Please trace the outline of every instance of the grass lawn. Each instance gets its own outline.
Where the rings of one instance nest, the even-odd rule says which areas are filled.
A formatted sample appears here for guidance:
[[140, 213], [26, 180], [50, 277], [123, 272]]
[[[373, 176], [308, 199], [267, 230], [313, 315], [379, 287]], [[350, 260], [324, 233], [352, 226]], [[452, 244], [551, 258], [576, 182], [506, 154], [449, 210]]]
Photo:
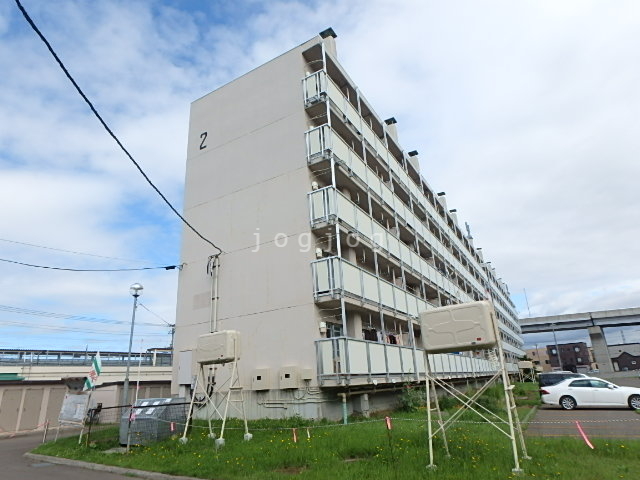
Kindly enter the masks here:
[[[77, 437], [67, 438], [37, 447], [35, 453], [79, 459], [86, 461], [195, 477], [230, 480], [237, 479], [281, 479], [286, 478], [321, 479], [395, 479], [487, 480], [515, 478], [511, 471], [514, 466], [510, 443], [504, 435], [488, 425], [476, 422], [465, 414], [466, 421], [457, 424], [447, 431], [451, 458], [446, 458], [441, 439], [435, 441], [436, 471], [427, 471], [428, 457], [426, 438], [425, 412], [393, 413], [393, 430], [388, 431], [383, 417], [344, 426], [328, 422], [308, 423], [300, 419], [277, 421], [262, 420], [249, 423], [254, 439], [248, 442], [242, 441], [243, 431], [237, 421], [230, 422], [233, 428], [226, 433], [226, 447], [216, 450], [202, 423], [197, 424], [190, 434], [188, 443], [184, 445], [174, 438], [146, 447], [134, 447], [129, 454], [105, 454], [104, 450], [117, 446], [117, 427], [92, 433], [90, 446], [77, 446]], [[527, 438], [527, 448], [532, 460], [521, 460], [522, 478], [580, 480], [637, 479], [640, 471], [639, 441], [594, 440], [595, 450], [590, 450], [581, 440], [552, 438]], [[294, 443], [291, 427], [297, 426], [298, 443]]]

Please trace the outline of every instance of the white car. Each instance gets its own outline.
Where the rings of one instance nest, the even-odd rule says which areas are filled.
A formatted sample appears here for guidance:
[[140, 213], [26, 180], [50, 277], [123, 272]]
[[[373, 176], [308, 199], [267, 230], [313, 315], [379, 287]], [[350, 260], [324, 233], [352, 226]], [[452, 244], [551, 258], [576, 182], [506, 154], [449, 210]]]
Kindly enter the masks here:
[[588, 377], [586, 378], [572, 378], [564, 380], [554, 385], [542, 387], [540, 391], [542, 402], [551, 405], [560, 405], [563, 409], [570, 410], [579, 406], [588, 407], [627, 407], [633, 409], [640, 409], [640, 388], [619, 386], [599, 378]]

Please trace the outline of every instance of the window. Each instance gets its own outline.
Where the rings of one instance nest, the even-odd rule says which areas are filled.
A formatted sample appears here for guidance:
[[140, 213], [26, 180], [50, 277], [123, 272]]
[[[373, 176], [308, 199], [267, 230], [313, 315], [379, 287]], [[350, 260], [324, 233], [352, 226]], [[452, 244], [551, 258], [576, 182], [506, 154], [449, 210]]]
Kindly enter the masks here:
[[574, 351], [577, 353], [581, 352], [580, 351], [580, 348], [578, 347], [574, 347]]
[[590, 380], [586, 379], [579, 379], [581, 380], [576, 380], [570, 383], [569, 387], [591, 387], [592, 385]]
[[591, 386], [595, 388], [608, 388], [609, 384], [609, 383], [599, 380], [590, 380]]
[[577, 363], [582, 363], [582, 359], [581, 357], [577, 357], [576, 359]]

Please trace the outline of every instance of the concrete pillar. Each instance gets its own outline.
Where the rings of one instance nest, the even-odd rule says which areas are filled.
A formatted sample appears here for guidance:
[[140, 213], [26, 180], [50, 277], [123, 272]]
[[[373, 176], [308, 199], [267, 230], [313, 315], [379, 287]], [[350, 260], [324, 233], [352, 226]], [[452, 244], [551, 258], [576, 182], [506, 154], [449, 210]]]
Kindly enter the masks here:
[[596, 362], [601, 373], [611, 373], [614, 371], [609, 353], [607, 344], [601, 327], [597, 326], [593, 326], [588, 328], [590, 338], [595, 362]]
[[363, 338], [362, 327], [362, 315], [359, 313], [351, 313], [348, 319], [347, 328], [347, 335], [352, 338], [361, 339]]
[[360, 396], [360, 411], [365, 419], [370, 417], [369, 395], [366, 393]]

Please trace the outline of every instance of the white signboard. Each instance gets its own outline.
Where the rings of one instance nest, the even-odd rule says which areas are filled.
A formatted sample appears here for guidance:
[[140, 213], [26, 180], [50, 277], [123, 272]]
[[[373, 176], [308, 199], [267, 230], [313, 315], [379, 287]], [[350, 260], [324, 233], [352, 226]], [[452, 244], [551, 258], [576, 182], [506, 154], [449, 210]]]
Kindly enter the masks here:
[[67, 393], [64, 398], [61, 410], [59, 416], [59, 424], [82, 424], [86, 414], [88, 407], [90, 396], [88, 393], [72, 394]]

